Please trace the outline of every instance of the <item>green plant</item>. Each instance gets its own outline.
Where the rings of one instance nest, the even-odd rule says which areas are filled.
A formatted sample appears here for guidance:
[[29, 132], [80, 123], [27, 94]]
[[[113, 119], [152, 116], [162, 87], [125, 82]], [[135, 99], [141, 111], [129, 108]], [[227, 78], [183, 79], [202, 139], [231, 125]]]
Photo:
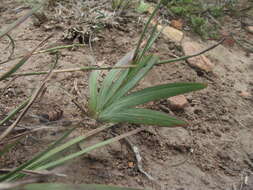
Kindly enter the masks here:
[[[89, 80], [89, 89], [90, 95], [88, 107], [92, 117], [98, 120], [106, 122], [118, 123], [125, 122], [141, 124], [164, 126], [174, 127], [175, 126], [185, 126], [187, 123], [169, 116], [167, 114], [147, 109], [135, 107], [145, 103], [173, 96], [184, 93], [202, 89], [206, 87], [206, 84], [196, 83], [177, 83], [160, 85], [133, 92], [132, 91], [142, 78], [157, 64], [169, 63], [176, 60], [165, 60], [160, 61], [158, 57], [154, 55], [147, 55], [147, 53], [160, 34], [157, 30], [157, 24], [153, 27], [147, 40], [143, 43], [151, 20], [161, 5], [161, 1], [156, 8], [150, 17], [138, 42], [136, 49], [126, 54], [117, 64], [117, 66], [132, 66], [127, 69], [122, 70], [114, 69], [110, 71], [101, 83], [99, 83], [99, 70], [91, 72]], [[8, 182], [17, 180], [25, 176], [25, 171], [39, 171], [53, 168], [93, 150], [140, 132], [144, 128], [138, 128], [126, 133], [90, 146], [82, 150], [62, 156], [64, 151], [85, 140], [89, 137], [115, 125], [109, 124], [95, 129], [82, 136], [76, 137], [62, 144], [62, 143], [74, 129], [67, 131], [63, 136], [53, 143], [45, 150], [41, 152], [9, 173], [0, 175], [0, 182]], [[23, 188], [29, 190], [50, 189], [69, 189], [77, 187], [79, 189], [89, 189], [126, 190], [131, 190], [131, 188], [124, 188], [96, 185], [81, 185], [77, 186], [58, 184], [30, 184]], [[199, 54], [189, 56], [185, 56], [177, 60], [183, 60]], [[0, 152], [2, 156], [12, 145], [6, 147], [5, 151]], [[15, 111], [22, 109], [23, 103]], [[141, 43], [146, 45], [141, 49]], [[3, 79], [8, 77], [4, 75]]]
[[180, 17], [184, 19], [188, 24], [192, 30], [194, 32], [201, 36], [203, 39], [212, 38], [216, 39], [220, 36], [218, 36], [219, 25], [217, 25], [218, 21], [216, 19], [222, 18], [224, 14], [224, 8], [228, 3], [224, 5], [213, 2], [214, 3], [209, 3], [203, 2], [199, 0], [194, 1], [192, 0], [173, 0], [175, 1], [170, 1], [167, 5], [168, 10], [169, 8], [169, 13], [170, 13], [175, 17]]
[[137, 67], [127, 69], [122, 71], [116, 70], [110, 71], [104, 79], [102, 83], [99, 83], [99, 71], [93, 71], [90, 76], [89, 83], [89, 88], [90, 96], [88, 106], [90, 115], [94, 118], [100, 121], [117, 123], [124, 122], [142, 124], [164, 126], [182, 126], [187, 125], [187, 123], [160, 112], [142, 108], [137, 108], [135, 107], [149, 102], [158, 100], [185, 93], [202, 89], [206, 87], [206, 84], [194, 83], [179, 83], [159, 85], [154, 87], [147, 88], [136, 92], [131, 92], [134, 88], [147, 73], [159, 62], [159, 58], [154, 55], [146, 55], [146, 53], [152, 46], [159, 35], [156, 31], [156, 27], [155, 25], [143, 49], [139, 48], [146, 33], [149, 23], [158, 9], [156, 8], [147, 23], [139, 41], [136, 50], [128, 53], [115, 65], [117, 66], [129, 64], [129, 63]]

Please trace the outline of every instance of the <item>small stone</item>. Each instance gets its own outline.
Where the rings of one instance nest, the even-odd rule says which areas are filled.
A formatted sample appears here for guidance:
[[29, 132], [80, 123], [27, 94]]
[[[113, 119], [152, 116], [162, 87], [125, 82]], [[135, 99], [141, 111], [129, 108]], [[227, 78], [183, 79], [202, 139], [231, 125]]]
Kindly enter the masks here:
[[[170, 26], [166, 26], [158, 25], [157, 28], [158, 31], [162, 31], [162, 34], [166, 36], [168, 38], [174, 42], [179, 43], [182, 41], [184, 35], [183, 32], [177, 29]], [[155, 23], [157, 22], [152, 22], [153, 25], [157, 24]]]
[[128, 162], [128, 166], [129, 168], [133, 168], [134, 166], [134, 162]]
[[253, 26], [248, 26], [247, 29], [247, 31], [253, 34]]
[[179, 96], [175, 96], [168, 99], [170, 109], [173, 110], [181, 110], [185, 108], [188, 103], [188, 102], [184, 95], [177, 95]]
[[180, 43], [182, 41], [183, 37], [183, 32], [179, 30], [169, 26], [164, 27], [160, 25], [158, 25], [158, 31], [162, 30], [163, 35], [164, 35], [171, 40], [177, 43]]
[[179, 30], [182, 30], [183, 28], [183, 23], [182, 19], [177, 19], [179, 20], [172, 20], [171, 22], [171, 26]]
[[248, 98], [252, 95], [250, 93], [245, 91], [242, 91], [238, 94], [242, 97], [244, 98]]
[[[204, 55], [198, 55], [200, 56], [193, 57], [187, 60], [190, 65], [206, 72], [210, 72], [214, 69], [215, 65]], [[202, 48], [201, 48], [200, 44], [196, 42], [190, 41], [186, 41], [182, 43], [182, 45], [185, 55], [191, 55], [196, 53], [204, 49]]]

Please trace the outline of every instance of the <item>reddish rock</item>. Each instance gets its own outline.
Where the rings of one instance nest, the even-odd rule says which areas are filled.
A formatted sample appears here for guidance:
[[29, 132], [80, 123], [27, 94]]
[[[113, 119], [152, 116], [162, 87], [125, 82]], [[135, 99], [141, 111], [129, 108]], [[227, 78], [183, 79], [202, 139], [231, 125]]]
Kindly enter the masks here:
[[171, 26], [179, 30], [182, 30], [183, 28], [183, 23], [182, 19], [177, 19], [179, 20], [172, 20], [171, 22]]
[[175, 96], [168, 99], [170, 109], [173, 110], [180, 110], [184, 109], [184, 108], [188, 103], [188, 102], [184, 95], [177, 95], [179, 96]]
[[[214, 68], [215, 66], [206, 56], [202, 54], [202, 55], [191, 58], [187, 60], [190, 65], [197, 68], [202, 70], [206, 72], [211, 72]], [[188, 41], [186, 41], [182, 43], [182, 45], [185, 55], [191, 55], [196, 53], [204, 49], [205, 48], [202, 48], [200, 44], [196, 42]]]

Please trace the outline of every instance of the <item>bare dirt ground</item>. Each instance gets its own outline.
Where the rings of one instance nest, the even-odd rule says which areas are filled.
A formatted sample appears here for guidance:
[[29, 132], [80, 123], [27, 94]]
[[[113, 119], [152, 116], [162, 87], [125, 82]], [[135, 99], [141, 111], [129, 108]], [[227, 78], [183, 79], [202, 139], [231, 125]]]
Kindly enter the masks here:
[[[185, 95], [189, 103], [185, 109], [180, 111], [170, 111], [167, 99], [147, 105], [147, 106], [170, 113], [189, 122], [190, 126], [186, 128], [155, 128], [147, 127], [147, 130], [129, 138], [132, 143], [138, 147], [143, 160], [143, 168], [154, 178], [154, 182], [138, 171], [134, 154], [124, 140], [93, 152], [70, 163], [61, 168], [69, 177], [55, 180], [70, 183], [92, 183], [109, 184], [150, 189], [183, 190], [213, 189], [222, 190], [248, 190], [253, 189], [253, 120], [252, 116], [253, 108], [253, 57], [238, 45], [231, 47], [222, 45], [205, 54], [215, 65], [212, 72], [204, 73], [189, 66], [187, 62], [181, 62], [158, 66], [141, 82], [140, 88], [163, 83], [190, 81], [208, 83], [208, 89]], [[106, 23], [104, 27], [98, 34], [94, 35], [93, 52], [90, 49], [89, 44], [85, 44], [85, 46], [61, 51], [57, 68], [70, 68], [83, 66], [91, 64], [94, 52], [97, 63], [105, 65], [112, 65], [122, 56], [134, 47], [143, 27], [143, 15], [133, 12], [128, 12], [117, 20], [116, 24]], [[58, 124], [55, 131], [72, 126], [80, 126], [77, 134], [84, 133], [93, 128], [92, 121], [88, 120], [72, 102], [66, 91], [78, 97], [78, 102], [86, 104], [88, 72], [74, 72], [72, 73], [63, 73], [55, 75], [48, 85], [47, 90], [42, 100], [34, 104], [19, 126], [40, 126], [40, 122], [33, 115], [40, 113], [47, 113], [55, 106], [60, 107], [64, 112], [63, 120], [75, 121], [70, 126]], [[47, 15], [49, 19], [40, 23], [34, 18], [30, 18], [10, 34], [16, 41], [16, 48], [14, 56], [23, 55], [29, 51], [50, 34], [55, 34], [44, 47], [70, 43], [63, 40], [69, 28], [78, 27], [87, 27], [88, 21], [81, 23], [73, 15], [60, 18], [57, 14], [60, 9], [47, 10]], [[0, 82], [0, 88], [4, 95], [0, 96], [0, 120], [30, 94], [44, 76], [28, 76], [15, 78], [4, 90], [8, 82]], [[11, 168], [30, 158], [34, 153], [39, 151], [60, 134], [60, 132], [42, 132], [26, 136], [24, 141], [12, 150], [9, 156], [1, 161], [0, 166]], [[21, 3], [11, 0], [0, 2], [0, 28], [5, 27], [27, 12]], [[40, 71], [49, 69], [55, 58], [55, 54], [39, 54], [32, 57], [20, 71]], [[180, 46], [161, 36], [152, 50], [163, 58], [170, 58], [171, 53], [179, 56], [183, 55]], [[102, 133], [97, 137], [90, 139], [89, 143], [94, 143], [125, 131], [131, 126], [123, 125], [115, 129]], [[0, 41], [1, 54], [0, 63], [8, 57], [8, 40], [4, 39]], [[228, 24], [228, 28], [244, 36], [248, 39], [252, 39], [253, 35]], [[203, 49], [215, 43], [211, 41], [203, 42], [198, 38], [186, 33], [187, 36], [202, 44]], [[0, 65], [0, 74], [10, 68], [17, 60]], [[63, 15], [67, 10], [61, 9]], [[231, 17], [227, 19], [236, 23]]]

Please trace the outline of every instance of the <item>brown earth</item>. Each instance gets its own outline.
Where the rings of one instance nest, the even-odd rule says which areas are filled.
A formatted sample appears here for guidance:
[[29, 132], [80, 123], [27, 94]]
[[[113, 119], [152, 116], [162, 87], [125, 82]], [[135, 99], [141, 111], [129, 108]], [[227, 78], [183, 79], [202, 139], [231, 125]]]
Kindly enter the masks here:
[[[189, 81], [208, 83], [208, 88], [199, 92], [191, 93], [185, 95], [189, 103], [184, 110], [170, 111], [168, 100], [164, 100], [147, 105], [151, 108], [164, 111], [183, 119], [189, 122], [190, 126], [186, 128], [150, 128], [128, 139], [138, 148], [142, 158], [144, 170], [153, 177], [153, 181], [138, 171], [134, 154], [128, 144], [123, 140], [92, 152], [58, 169], [69, 176], [68, 177], [53, 180], [70, 183], [92, 183], [109, 184], [150, 189], [181, 190], [215, 189], [219, 190], [238, 189], [253, 189], [253, 120], [252, 116], [253, 108], [253, 62], [252, 55], [248, 54], [239, 46], [229, 47], [221, 45], [205, 54], [215, 65], [213, 72], [206, 73], [189, 66], [187, 62], [180, 62], [155, 67], [141, 83], [139, 88], [165, 83]], [[47, 87], [47, 91], [42, 99], [34, 104], [18, 127], [26, 126], [37, 127], [42, 125], [34, 115], [48, 112], [56, 106], [60, 107], [64, 112], [63, 120], [74, 121], [71, 125], [64, 125], [58, 124], [53, 131], [46, 131], [28, 135], [1, 162], [0, 166], [11, 168], [20, 164], [62, 134], [59, 130], [74, 126], [80, 126], [75, 135], [86, 132], [90, 129], [95, 127], [92, 121], [82, 114], [72, 102], [66, 91], [78, 97], [78, 101], [82, 104], [86, 104], [88, 72], [74, 72], [54, 75]], [[95, 34], [97, 40], [92, 43], [93, 53], [88, 44], [83, 47], [61, 50], [57, 69], [81, 67], [91, 64], [95, 55], [96, 61], [101, 65], [113, 65], [120, 57], [133, 48], [137, 41], [143, 26], [143, 16], [133, 12], [128, 12], [123, 16], [115, 20], [106, 22], [105, 26], [99, 33]], [[63, 8], [60, 13], [59, 5], [54, 9], [47, 10], [48, 20], [38, 24], [35, 18], [31, 18], [10, 33], [15, 40], [16, 45], [14, 57], [28, 52], [49, 35], [53, 33], [54, 35], [43, 48], [69, 43], [62, 40], [69, 28], [81, 26], [86, 29], [88, 21], [80, 24], [80, 20], [75, 18], [75, 14], [70, 13]], [[10, 82], [0, 82], [1, 93], [0, 102], [0, 119], [4, 118], [5, 115], [32, 93], [44, 76], [28, 76], [26, 77], [19, 77]], [[11, 0], [1, 2], [0, 9], [0, 29], [5, 27], [27, 12], [21, 3]], [[24, 65], [20, 71], [35, 71], [48, 70], [55, 59], [55, 54], [39, 54], [34, 56]], [[181, 46], [161, 36], [154, 47], [153, 52], [167, 59], [172, 55], [179, 56], [183, 55]], [[123, 133], [134, 126], [124, 125], [104, 132], [76, 148], [81, 148], [113, 136], [116, 133]], [[4, 38], [0, 42], [1, 53], [0, 62], [5, 61], [9, 54], [8, 40]], [[190, 34], [185, 34], [201, 44], [204, 49], [215, 43], [214, 41], [204, 42]], [[16, 60], [0, 65], [0, 75], [18, 61]], [[252, 38], [252, 34], [244, 33], [248, 38]], [[62, 14], [61, 18], [55, 13]]]

